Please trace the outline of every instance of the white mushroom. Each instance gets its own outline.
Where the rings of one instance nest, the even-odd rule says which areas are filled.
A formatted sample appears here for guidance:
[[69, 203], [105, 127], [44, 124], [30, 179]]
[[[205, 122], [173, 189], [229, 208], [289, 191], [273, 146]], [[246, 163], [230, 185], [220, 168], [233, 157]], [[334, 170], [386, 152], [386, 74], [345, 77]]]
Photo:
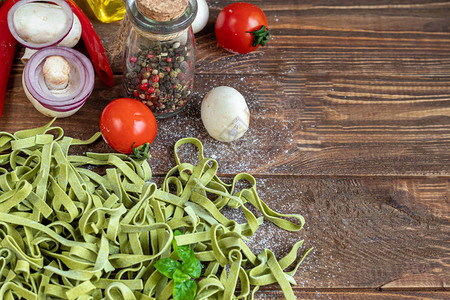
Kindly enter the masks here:
[[72, 48], [77, 44], [81, 37], [82, 31], [82, 29], [81, 24], [78, 18], [74, 13], [73, 16], [73, 24], [71, 29], [67, 36], [58, 44], [58, 46], [62, 46]]
[[63, 32], [67, 22], [67, 18], [65, 13], [61, 7], [52, 4], [33, 2], [22, 6], [17, 9], [14, 14], [13, 23], [16, 32], [23, 40], [37, 44], [47, 43], [55, 40], [56, 37]]
[[[53, 41], [61, 32], [64, 28], [64, 24], [66, 21], [66, 16], [62, 8], [57, 5], [46, 3], [33, 2], [22, 6], [14, 13], [13, 23], [17, 34], [23, 39], [35, 43], [47, 43]], [[67, 35], [58, 45], [71, 48], [75, 46], [80, 39], [82, 31], [81, 24], [77, 16], [73, 14], [73, 22], [71, 30]], [[26, 48], [21, 61], [25, 64], [29, 59], [37, 50]]]
[[45, 62], [43, 66], [43, 75], [47, 86], [52, 92], [56, 90], [63, 90], [68, 86], [69, 80], [70, 66], [66, 59], [60, 56], [51, 56], [46, 58]]
[[233, 88], [225, 86], [213, 88], [204, 98], [201, 105], [201, 118], [206, 129], [210, 136], [217, 140], [224, 142], [230, 142], [238, 139], [243, 136], [249, 127], [250, 113], [244, 97], [239, 92]]
[[197, 4], [198, 8], [196, 17], [192, 25], [193, 30], [194, 34], [199, 32], [207, 25], [209, 17], [209, 9], [206, 0], [197, 0]]

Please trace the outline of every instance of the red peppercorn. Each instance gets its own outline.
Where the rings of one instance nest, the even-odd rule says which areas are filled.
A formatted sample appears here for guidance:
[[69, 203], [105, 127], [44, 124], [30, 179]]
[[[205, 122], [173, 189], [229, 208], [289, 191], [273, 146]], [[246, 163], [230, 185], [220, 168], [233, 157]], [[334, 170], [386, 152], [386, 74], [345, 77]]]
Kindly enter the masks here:
[[149, 84], [148, 83], [144, 83], [140, 85], [140, 89], [143, 90], [147, 90], [149, 88]]
[[166, 71], [169, 72], [170, 72], [171, 68], [170, 70], [170, 67], [166, 67]]
[[156, 83], [157, 82], [159, 82], [159, 75], [155, 75], [152, 80], [152, 81]]
[[139, 97], [139, 93], [135, 90], [134, 92], [133, 90], [133, 94], [135, 97]]
[[168, 57], [167, 60], [168, 63], [171, 63], [172, 62], [172, 58], [170, 57]]
[[155, 88], [154, 87], [150, 87], [148, 90], [149, 95], [150, 94], [153, 94], [155, 92]]
[[150, 54], [146, 57], [148, 58], [149, 58], [149, 59], [154, 57], [154, 55]]
[[130, 62], [134, 63], [137, 62], [137, 57], [134, 57], [134, 56], [130, 58]]

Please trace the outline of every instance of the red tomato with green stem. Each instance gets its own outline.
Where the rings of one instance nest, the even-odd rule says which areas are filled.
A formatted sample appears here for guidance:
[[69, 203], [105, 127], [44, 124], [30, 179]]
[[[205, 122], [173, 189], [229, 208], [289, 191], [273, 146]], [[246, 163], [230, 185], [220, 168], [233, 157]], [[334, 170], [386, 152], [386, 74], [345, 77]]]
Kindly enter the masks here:
[[100, 129], [103, 137], [107, 144], [116, 151], [125, 154], [129, 154], [133, 153], [137, 158], [147, 157], [145, 152], [148, 152], [149, 145], [155, 139], [157, 131], [157, 123], [154, 115], [150, 109], [144, 104], [137, 100], [129, 98], [119, 98], [109, 103], [104, 109], [100, 118]]
[[263, 46], [269, 41], [270, 35], [268, 29], [268, 24], [266, 16], [260, 8], [252, 4], [244, 2], [238, 2], [226, 6], [218, 15], [215, 25], [215, 31], [218, 44], [223, 48], [233, 53], [245, 54], [256, 50], [260, 45]]

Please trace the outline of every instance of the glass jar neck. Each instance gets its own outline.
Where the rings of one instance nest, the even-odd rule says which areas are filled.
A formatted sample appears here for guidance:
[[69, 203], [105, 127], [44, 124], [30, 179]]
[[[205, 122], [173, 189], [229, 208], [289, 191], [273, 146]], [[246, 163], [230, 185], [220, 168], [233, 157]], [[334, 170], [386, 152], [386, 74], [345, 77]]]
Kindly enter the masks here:
[[182, 34], [191, 25], [195, 18], [197, 13], [197, 0], [189, 0], [186, 10], [181, 15], [175, 19], [167, 22], [156, 21], [148, 18], [140, 12], [137, 6], [136, 0], [126, 0], [126, 14], [132, 25], [137, 32], [149, 34], [152, 36], [165, 36], [170, 37]]

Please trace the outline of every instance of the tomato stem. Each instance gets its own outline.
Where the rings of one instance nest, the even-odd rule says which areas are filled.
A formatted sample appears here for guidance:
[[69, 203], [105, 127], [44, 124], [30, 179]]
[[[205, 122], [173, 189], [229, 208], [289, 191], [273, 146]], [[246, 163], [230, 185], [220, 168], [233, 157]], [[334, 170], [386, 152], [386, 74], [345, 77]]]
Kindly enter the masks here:
[[149, 154], [150, 144], [148, 142], [144, 144], [137, 147], [134, 147], [135, 143], [134, 141], [131, 147], [132, 151], [132, 152], [131, 156], [139, 160], [144, 159], [148, 159], [152, 156]]
[[253, 47], [257, 47], [258, 45], [265, 46], [265, 44], [269, 41], [270, 37], [270, 32], [269, 34], [268, 28], [265, 27], [265, 25], [262, 25], [260, 29], [252, 31], [248, 31], [247, 33], [252, 33], [254, 37], [253, 43], [252, 45]]

